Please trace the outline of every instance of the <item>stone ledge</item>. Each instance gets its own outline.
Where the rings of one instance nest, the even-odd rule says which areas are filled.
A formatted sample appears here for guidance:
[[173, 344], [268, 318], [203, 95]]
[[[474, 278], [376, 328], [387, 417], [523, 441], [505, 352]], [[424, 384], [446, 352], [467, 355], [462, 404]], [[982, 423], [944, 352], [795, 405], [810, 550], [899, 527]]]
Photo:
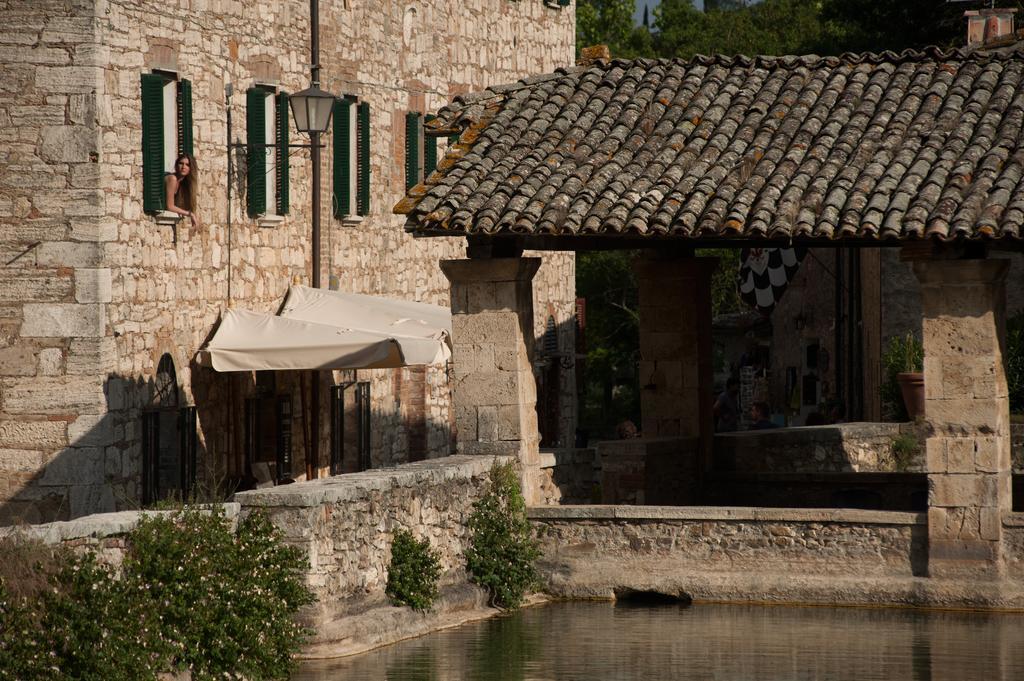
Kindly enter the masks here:
[[[55, 545], [65, 541], [83, 538], [101, 538], [125, 534], [132, 530], [143, 516], [169, 515], [177, 511], [126, 511], [95, 514], [68, 521], [61, 521], [37, 525], [0, 527], [0, 537], [21, 536], [39, 540], [46, 544]], [[224, 510], [226, 519], [233, 520], [239, 515], [240, 505], [236, 503], [225, 503], [220, 505]]]
[[156, 224], [164, 226], [174, 226], [184, 217], [174, 212], [164, 210], [159, 212], [154, 215], [154, 219]]
[[659, 560], [656, 564], [649, 561], [611, 561], [583, 574], [563, 570], [546, 574], [546, 591], [555, 598], [616, 599], [616, 594], [634, 591], [656, 591], [673, 595], [686, 594], [696, 603], [706, 602], [818, 605], [825, 606], [863, 606], [953, 608], [1020, 611], [1024, 606], [1024, 590], [1018, 581], [971, 582], [910, 576], [845, 576], [743, 571], [727, 572], [685, 570], [667, 571]]
[[736, 507], [617, 506], [612, 505], [580, 505], [576, 506], [536, 506], [526, 509], [529, 520], [653, 520], [676, 521], [750, 521], [835, 523], [893, 525], [927, 525], [927, 513], [922, 513], [849, 509], [803, 509]]
[[589, 463], [596, 466], [598, 462], [595, 449], [591, 448], [560, 448], [558, 449], [541, 449], [539, 456], [539, 468], [552, 468], [567, 465], [575, 465]]
[[1003, 515], [1002, 521], [1003, 527], [1024, 527], [1024, 513], [1018, 512], [1013, 513], [1007, 513]]
[[245, 507], [311, 507], [363, 498], [370, 492], [432, 484], [437, 484], [461, 478], [469, 478], [487, 473], [495, 461], [511, 461], [511, 457], [476, 456], [460, 455], [427, 460], [393, 467], [375, 469], [286, 485], [235, 493], [234, 500]]
[[285, 220], [285, 216], [276, 214], [268, 214], [260, 215], [257, 219], [258, 226], [262, 228], [273, 228], [282, 224]]
[[752, 430], [718, 433], [714, 435], [716, 440], [728, 441], [737, 440], [758, 442], [764, 440], [769, 441], [786, 439], [794, 441], [816, 441], [826, 438], [838, 440], [874, 437], [893, 437], [900, 434], [901, 428], [911, 424], [872, 422], [852, 422], [848, 423], [814, 426], [796, 426], [759, 430]]

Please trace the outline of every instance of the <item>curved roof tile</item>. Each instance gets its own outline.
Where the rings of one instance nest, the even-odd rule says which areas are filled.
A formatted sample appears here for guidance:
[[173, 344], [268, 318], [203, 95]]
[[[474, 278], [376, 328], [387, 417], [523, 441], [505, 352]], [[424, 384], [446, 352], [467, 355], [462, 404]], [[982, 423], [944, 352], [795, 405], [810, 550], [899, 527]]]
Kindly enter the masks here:
[[941, 238], [1023, 238], [1024, 199], [1024, 51], [998, 54], [930, 49], [916, 51], [793, 57], [697, 56], [690, 60], [616, 60], [566, 69], [455, 98], [428, 126], [441, 135], [460, 130], [462, 135], [435, 172], [394, 208], [408, 216], [407, 229], [422, 234], [471, 234], [622, 235], [693, 238], [745, 237], [750, 238], [900, 239], [934, 236]]

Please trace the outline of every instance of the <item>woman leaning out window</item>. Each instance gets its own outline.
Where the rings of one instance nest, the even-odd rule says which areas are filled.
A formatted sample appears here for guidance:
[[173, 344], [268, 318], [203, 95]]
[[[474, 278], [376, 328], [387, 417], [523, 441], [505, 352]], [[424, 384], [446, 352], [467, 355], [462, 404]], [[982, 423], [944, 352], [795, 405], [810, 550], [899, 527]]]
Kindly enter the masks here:
[[166, 174], [165, 179], [166, 210], [189, 218], [194, 227], [199, 227], [201, 223], [196, 214], [198, 190], [198, 170], [194, 158], [189, 154], [180, 154], [175, 161], [174, 172]]

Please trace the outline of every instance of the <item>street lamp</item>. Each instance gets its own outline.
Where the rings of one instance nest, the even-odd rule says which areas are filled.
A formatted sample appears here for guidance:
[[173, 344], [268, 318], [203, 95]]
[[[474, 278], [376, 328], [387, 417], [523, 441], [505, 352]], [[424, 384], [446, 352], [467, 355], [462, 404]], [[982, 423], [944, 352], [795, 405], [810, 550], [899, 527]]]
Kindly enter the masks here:
[[334, 103], [334, 96], [322, 90], [315, 84], [310, 87], [289, 96], [290, 103], [296, 127], [299, 132], [306, 133], [322, 133], [327, 131], [329, 126]]

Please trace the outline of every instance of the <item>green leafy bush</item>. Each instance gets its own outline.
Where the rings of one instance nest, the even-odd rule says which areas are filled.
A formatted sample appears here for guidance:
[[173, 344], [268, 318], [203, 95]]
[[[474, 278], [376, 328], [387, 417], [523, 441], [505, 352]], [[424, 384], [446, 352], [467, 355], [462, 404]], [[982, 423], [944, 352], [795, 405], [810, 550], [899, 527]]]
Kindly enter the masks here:
[[69, 679], [127, 681], [156, 679], [161, 672], [189, 669], [194, 680], [234, 678], [261, 679], [286, 678], [292, 667], [292, 655], [302, 644], [309, 632], [295, 621], [296, 610], [314, 600], [303, 580], [306, 566], [300, 551], [282, 544], [280, 534], [263, 514], [254, 514], [240, 522], [236, 533], [220, 510], [207, 513], [187, 509], [177, 514], [145, 517], [128, 537], [129, 548], [119, 575], [89, 554], [82, 556], [50, 550], [36, 543], [41, 559], [34, 561], [32, 573], [47, 585], [30, 593], [16, 593], [0, 570], [0, 679]]
[[428, 539], [417, 540], [408, 530], [400, 529], [395, 532], [392, 544], [392, 553], [388, 573], [386, 592], [395, 604], [403, 604], [422, 611], [430, 608], [438, 594], [438, 582], [441, 572], [440, 562], [437, 552], [432, 550]]
[[110, 568], [97, 562], [92, 554], [79, 556], [60, 548], [54, 549], [35, 541], [20, 539], [1, 542], [0, 550], [13, 550], [12, 564], [27, 568], [20, 578], [11, 578], [9, 569], [0, 574], [0, 679], [69, 679], [123, 681], [150, 680], [169, 665], [169, 649], [159, 630], [158, 614], [138, 584], [117, 579]]
[[470, 545], [467, 551], [467, 568], [473, 581], [489, 591], [491, 605], [503, 608], [514, 608], [520, 605], [525, 594], [537, 584], [538, 577], [534, 564], [539, 554], [537, 542], [533, 539], [525, 511], [525, 502], [521, 492], [516, 471], [512, 464], [496, 464], [491, 470], [488, 488], [483, 496], [475, 502], [468, 523], [471, 534]]
[[219, 509], [210, 514], [189, 509], [170, 517], [155, 516], [144, 519], [129, 536], [130, 551], [124, 563], [124, 579], [145, 585], [154, 604], [160, 607], [162, 629], [172, 649], [176, 669], [189, 668], [195, 681], [236, 676], [257, 679], [286, 677], [292, 668], [292, 655], [304, 641], [309, 632], [293, 618], [298, 609], [314, 600], [303, 580], [306, 562], [297, 549], [283, 545], [279, 532], [262, 513], [253, 513], [240, 522], [235, 534]]
[[881, 387], [883, 408], [889, 420], [902, 422], [910, 419], [906, 410], [897, 378], [898, 373], [917, 372], [923, 371], [923, 347], [920, 341], [910, 332], [903, 336], [895, 336], [891, 338], [882, 358], [885, 379]]

